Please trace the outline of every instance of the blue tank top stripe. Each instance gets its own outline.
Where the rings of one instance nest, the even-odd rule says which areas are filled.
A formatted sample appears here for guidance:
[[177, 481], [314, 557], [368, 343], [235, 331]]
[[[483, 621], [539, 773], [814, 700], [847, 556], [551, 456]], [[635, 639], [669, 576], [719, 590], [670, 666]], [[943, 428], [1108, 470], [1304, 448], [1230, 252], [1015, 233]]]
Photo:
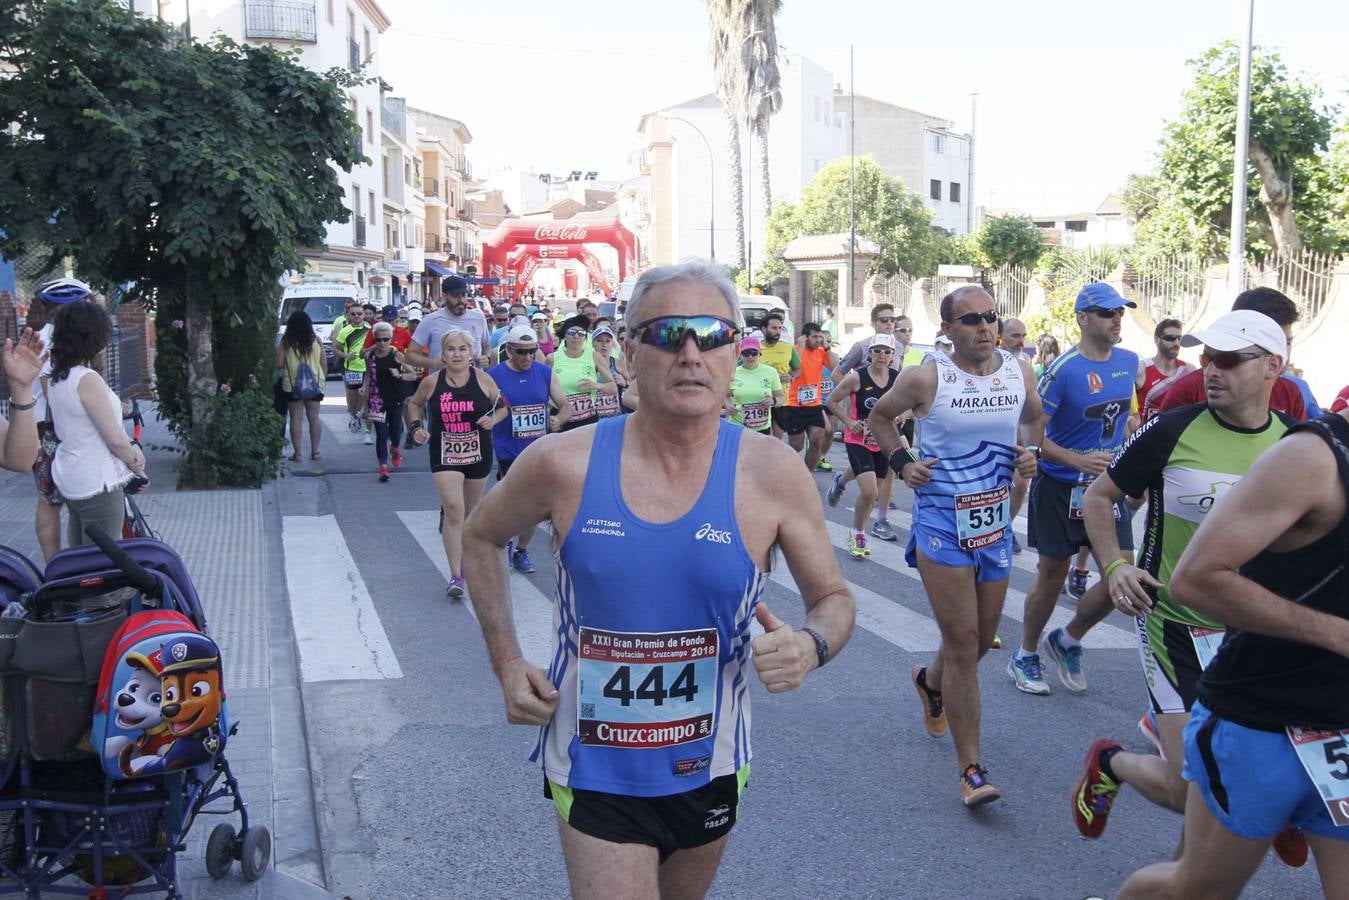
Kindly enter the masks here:
[[554, 648], [549, 674], [560, 695], [557, 711], [541, 732], [536, 752], [549, 779], [571, 787], [637, 796], [659, 796], [686, 792], [739, 769], [751, 759], [748, 684], [750, 621], [766, 580], [744, 546], [735, 518], [734, 486], [742, 428], [722, 421], [707, 478], [697, 501], [686, 514], [669, 523], [650, 523], [635, 516], [622, 497], [621, 460], [627, 418], [614, 418], [596, 424], [589, 464], [577, 516], [558, 550]]

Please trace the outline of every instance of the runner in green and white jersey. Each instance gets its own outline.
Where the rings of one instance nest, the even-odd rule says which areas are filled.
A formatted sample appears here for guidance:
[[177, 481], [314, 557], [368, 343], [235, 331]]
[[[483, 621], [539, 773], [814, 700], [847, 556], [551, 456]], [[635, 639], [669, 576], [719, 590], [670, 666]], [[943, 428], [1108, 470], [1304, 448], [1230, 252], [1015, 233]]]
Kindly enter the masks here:
[[[1091, 839], [1100, 836], [1120, 785], [1127, 782], [1159, 806], [1183, 813], [1187, 788], [1182, 776], [1183, 736], [1200, 676], [1223, 640], [1224, 624], [1173, 599], [1167, 588], [1173, 569], [1213, 504], [1242, 477], [1258, 456], [1276, 443], [1294, 421], [1268, 409], [1269, 395], [1280, 373], [1287, 350], [1286, 338], [1274, 320], [1249, 310], [1226, 313], [1208, 328], [1183, 338], [1186, 346], [1203, 345], [1208, 364], [1205, 371], [1206, 401], [1153, 417], [1125, 443], [1105, 472], [1087, 489], [1082, 505], [1086, 528], [1115, 608], [1136, 617], [1143, 666], [1163, 755], [1125, 753], [1115, 741], [1103, 737], [1092, 744], [1074, 795], [1073, 816], [1080, 832]], [[1149, 500], [1146, 531], [1137, 567], [1117, 545], [1114, 509], [1126, 495], [1137, 499], [1147, 493]]]

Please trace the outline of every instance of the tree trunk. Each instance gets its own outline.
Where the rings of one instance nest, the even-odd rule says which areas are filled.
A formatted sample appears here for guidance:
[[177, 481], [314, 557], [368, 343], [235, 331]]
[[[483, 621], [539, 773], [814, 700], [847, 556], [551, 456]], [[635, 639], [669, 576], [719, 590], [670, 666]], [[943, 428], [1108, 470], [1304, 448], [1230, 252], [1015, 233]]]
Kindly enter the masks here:
[[771, 178], [769, 168], [768, 139], [768, 123], [765, 121], [758, 126], [756, 135], [757, 139], [760, 168], [760, 189], [762, 193], [763, 220], [765, 224], [765, 235], [767, 221], [771, 215], [772, 209]]
[[728, 165], [732, 215], [735, 232], [735, 250], [733, 258], [737, 267], [742, 269], [746, 266], [745, 249], [745, 225], [743, 203], [744, 194], [739, 129], [738, 121], [728, 105], [725, 109], [728, 132]]
[[[212, 414], [212, 405], [217, 385], [212, 356], [213, 326], [210, 305], [203, 291], [186, 293], [184, 318], [188, 348], [187, 361], [187, 386], [190, 400], [191, 418], [191, 446], [203, 447]], [[197, 470], [194, 466], [190, 476], [194, 486], [209, 487], [210, 473]]]
[[1281, 176], [1268, 152], [1257, 142], [1251, 141], [1249, 147], [1249, 157], [1256, 169], [1261, 181], [1260, 199], [1269, 216], [1275, 245], [1278, 252], [1284, 255], [1296, 254], [1303, 247], [1294, 215], [1293, 204], [1293, 187], [1290, 180]]

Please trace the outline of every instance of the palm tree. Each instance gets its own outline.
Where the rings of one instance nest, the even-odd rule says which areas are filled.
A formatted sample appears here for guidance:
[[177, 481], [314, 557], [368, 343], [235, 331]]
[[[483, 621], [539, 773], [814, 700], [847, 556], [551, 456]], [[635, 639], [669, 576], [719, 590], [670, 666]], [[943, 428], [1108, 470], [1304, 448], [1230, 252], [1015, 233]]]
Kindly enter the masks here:
[[771, 211], [772, 200], [767, 145], [769, 121], [782, 107], [781, 82], [778, 66], [775, 17], [781, 8], [781, 0], [705, 0], [709, 16], [711, 55], [717, 94], [723, 104], [727, 120], [732, 216], [736, 231], [736, 258], [738, 267], [745, 267], [744, 187], [739, 129], [745, 128], [755, 135], [760, 163], [760, 183], [765, 222]]

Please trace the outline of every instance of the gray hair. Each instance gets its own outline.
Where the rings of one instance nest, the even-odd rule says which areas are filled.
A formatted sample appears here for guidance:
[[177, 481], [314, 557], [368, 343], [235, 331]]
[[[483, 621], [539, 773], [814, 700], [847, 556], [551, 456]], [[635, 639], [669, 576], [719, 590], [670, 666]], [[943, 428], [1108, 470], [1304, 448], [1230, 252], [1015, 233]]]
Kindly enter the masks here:
[[452, 327], [442, 335], [440, 342], [440, 350], [443, 354], [450, 343], [455, 340], [462, 340], [467, 343], [471, 353], [475, 348], [475, 336], [469, 331], [456, 327]]
[[394, 331], [392, 323], [382, 321], [377, 323], [376, 323], [373, 329], [373, 334], [377, 337], [384, 335], [392, 336]]
[[641, 324], [644, 320], [641, 310], [648, 293], [656, 287], [676, 283], [688, 283], [709, 285], [717, 289], [726, 301], [731, 311], [731, 318], [741, 330], [744, 326], [737, 289], [722, 265], [700, 258], [690, 258], [675, 264], [655, 267], [647, 270], [640, 276], [628, 301], [624, 316], [624, 320], [629, 335], [635, 335], [635, 326]]

